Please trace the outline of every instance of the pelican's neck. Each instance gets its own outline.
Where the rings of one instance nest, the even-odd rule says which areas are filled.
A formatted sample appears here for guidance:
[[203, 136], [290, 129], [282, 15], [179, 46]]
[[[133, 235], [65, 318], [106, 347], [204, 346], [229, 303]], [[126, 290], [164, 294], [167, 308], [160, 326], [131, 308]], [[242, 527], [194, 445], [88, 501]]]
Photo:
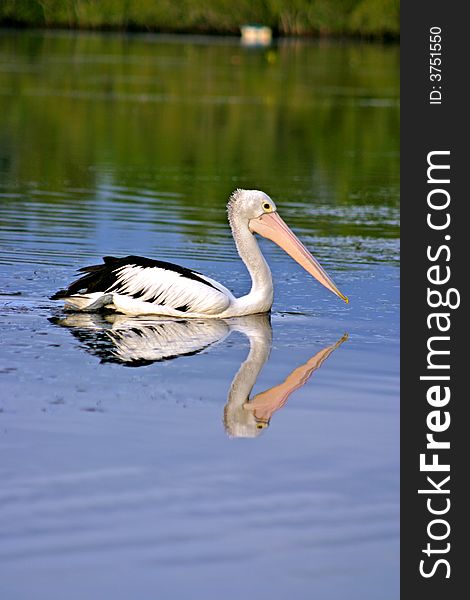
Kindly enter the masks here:
[[249, 340], [250, 348], [247, 358], [240, 367], [232, 382], [228, 396], [228, 400], [224, 410], [224, 420], [226, 431], [233, 437], [252, 437], [260, 433], [252, 411], [247, 411], [244, 407], [249, 400], [250, 394], [259, 374], [270, 354], [272, 343], [272, 331], [268, 315], [251, 315], [236, 319], [231, 324], [231, 329], [245, 334]]
[[252, 283], [250, 293], [236, 300], [240, 309], [244, 307], [254, 309], [258, 312], [265, 312], [271, 309], [273, 298], [273, 285], [271, 272], [267, 263], [262, 254], [254, 234], [251, 233], [246, 223], [239, 218], [237, 214], [229, 214], [229, 220], [234, 240], [239, 254], [247, 268], [251, 277]]

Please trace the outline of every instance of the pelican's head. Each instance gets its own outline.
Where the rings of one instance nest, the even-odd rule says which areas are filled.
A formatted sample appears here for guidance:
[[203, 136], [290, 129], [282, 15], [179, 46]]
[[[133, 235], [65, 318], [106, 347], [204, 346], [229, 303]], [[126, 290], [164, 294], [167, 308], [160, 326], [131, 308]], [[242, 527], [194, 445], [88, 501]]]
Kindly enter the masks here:
[[261, 434], [269, 425], [269, 420], [257, 418], [253, 410], [247, 409], [249, 405], [249, 399], [248, 397], [242, 405], [229, 395], [229, 400], [224, 409], [224, 425], [227, 435], [232, 438], [255, 438]]
[[230, 197], [228, 205], [229, 220], [232, 226], [235, 220], [247, 227], [252, 234], [257, 233], [274, 242], [288, 254], [323, 285], [347, 303], [349, 302], [348, 298], [341, 293], [333, 281], [319, 263], [300, 241], [278, 214], [276, 206], [272, 199], [262, 191], [256, 190], [245, 190], [237, 189]]
[[248, 225], [251, 220], [259, 217], [266, 213], [276, 212], [276, 206], [272, 199], [264, 192], [257, 190], [248, 190], [236, 189], [230, 197], [228, 204], [228, 211], [230, 221], [234, 217], [244, 221]]

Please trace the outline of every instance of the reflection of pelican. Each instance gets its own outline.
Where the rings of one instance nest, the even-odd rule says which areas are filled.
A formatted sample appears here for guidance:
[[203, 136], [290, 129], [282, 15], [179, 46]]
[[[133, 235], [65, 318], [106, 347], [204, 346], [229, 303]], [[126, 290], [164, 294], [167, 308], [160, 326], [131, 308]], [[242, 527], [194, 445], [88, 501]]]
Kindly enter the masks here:
[[240, 298], [235, 298], [227, 288], [212, 279], [192, 270], [173, 264], [135, 256], [122, 258], [104, 257], [104, 264], [85, 267], [79, 270], [85, 274], [64, 290], [58, 291], [51, 299], [63, 299], [68, 307], [76, 310], [95, 311], [105, 307], [128, 315], [162, 315], [176, 317], [228, 318], [267, 312], [271, 309], [273, 298], [273, 284], [270, 270], [260, 250], [254, 232], [275, 242], [305, 269], [328, 289], [348, 303], [347, 298], [342, 294], [318, 262], [298, 239], [279, 216], [274, 202], [265, 193], [255, 190], [235, 190], [228, 203], [228, 217], [239, 255], [246, 265], [252, 280], [251, 292]]
[[249, 396], [259, 374], [269, 355], [271, 344], [271, 330], [252, 326], [251, 330], [243, 328], [250, 341], [250, 351], [248, 357], [241, 366], [232, 383], [224, 413], [224, 422], [227, 433], [234, 437], [254, 437], [267, 427], [274, 412], [283, 407], [292, 393], [304, 385], [315, 371], [319, 368], [335, 349], [339, 347], [348, 337], [347, 333], [334, 344], [326, 347], [318, 352], [304, 364], [293, 370], [284, 382], [256, 395], [250, 400]]
[[269, 357], [272, 344], [272, 331], [268, 314], [254, 315], [229, 320], [199, 319], [182, 320], [145, 318], [111, 314], [104, 316], [87, 313], [75, 313], [63, 318], [51, 319], [54, 323], [69, 328], [75, 337], [83, 343], [88, 351], [100, 357], [103, 362], [115, 362], [128, 366], [143, 366], [155, 362], [194, 354], [223, 339], [233, 331], [241, 332], [249, 339], [250, 347], [248, 355], [233, 379], [224, 411], [224, 423], [227, 433], [232, 437], [255, 437], [267, 426], [273, 413], [283, 407], [292, 393], [306, 383], [314, 371], [318, 369], [334, 350], [348, 338], [347, 333], [337, 342], [319, 351], [304, 364], [294, 369], [284, 382], [256, 395], [250, 400], [249, 396], [261, 370]]
[[143, 366], [156, 362], [194, 354], [223, 339], [231, 332], [227, 322], [223, 320], [211, 320], [193, 319], [189, 320], [163, 319], [143, 317], [130, 317], [123, 315], [112, 314], [103, 315], [88, 313], [72, 313], [63, 318], [50, 319], [56, 324], [70, 328], [72, 334], [84, 344], [88, 351], [100, 357], [103, 362], [115, 362], [128, 366]]

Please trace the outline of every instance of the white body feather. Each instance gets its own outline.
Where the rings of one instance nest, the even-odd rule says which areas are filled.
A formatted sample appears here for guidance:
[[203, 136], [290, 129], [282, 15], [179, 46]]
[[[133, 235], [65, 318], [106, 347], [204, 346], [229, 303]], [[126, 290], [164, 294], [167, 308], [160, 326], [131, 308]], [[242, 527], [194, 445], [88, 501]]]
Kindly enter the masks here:
[[[65, 299], [67, 306], [77, 310], [94, 311], [104, 307], [112, 308], [127, 315], [158, 315], [178, 317], [194, 317], [198, 316], [213, 317], [218, 317], [225, 312], [236, 299], [229, 290], [209, 277], [197, 274], [199, 278], [207, 281], [209, 285], [187, 277], [175, 271], [157, 267], [143, 267], [135, 265], [128, 265], [118, 270], [116, 283], [113, 287], [118, 291], [97, 292], [73, 295]], [[183, 312], [179, 307], [185, 307]]]

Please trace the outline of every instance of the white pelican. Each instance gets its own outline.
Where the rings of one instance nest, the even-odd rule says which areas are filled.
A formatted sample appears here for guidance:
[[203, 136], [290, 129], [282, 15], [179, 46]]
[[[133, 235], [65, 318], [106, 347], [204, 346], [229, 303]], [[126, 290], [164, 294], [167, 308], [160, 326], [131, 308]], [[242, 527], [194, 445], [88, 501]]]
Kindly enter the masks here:
[[182, 317], [228, 318], [266, 312], [270, 311], [273, 301], [273, 286], [271, 272], [260, 250], [254, 232], [275, 242], [317, 280], [347, 303], [348, 299], [340, 291], [325, 271], [279, 216], [274, 201], [262, 191], [237, 189], [231, 196], [227, 205], [229, 222], [238, 252], [249, 272], [252, 280], [252, 287], [247, 295], [237, 298], [224, 286], [210, 278], [190, 269], [169, 263], [136, 256], [128, 256], [124, 258], [104, 257], [104, 264], [84, 267], [79, 271], [85, 274], [64, 290], [59, 291], [50, 298], [64, 300], [67, 308], [82, 311], [95, 311], [105, 307], [127, 315], [156, 315]]

